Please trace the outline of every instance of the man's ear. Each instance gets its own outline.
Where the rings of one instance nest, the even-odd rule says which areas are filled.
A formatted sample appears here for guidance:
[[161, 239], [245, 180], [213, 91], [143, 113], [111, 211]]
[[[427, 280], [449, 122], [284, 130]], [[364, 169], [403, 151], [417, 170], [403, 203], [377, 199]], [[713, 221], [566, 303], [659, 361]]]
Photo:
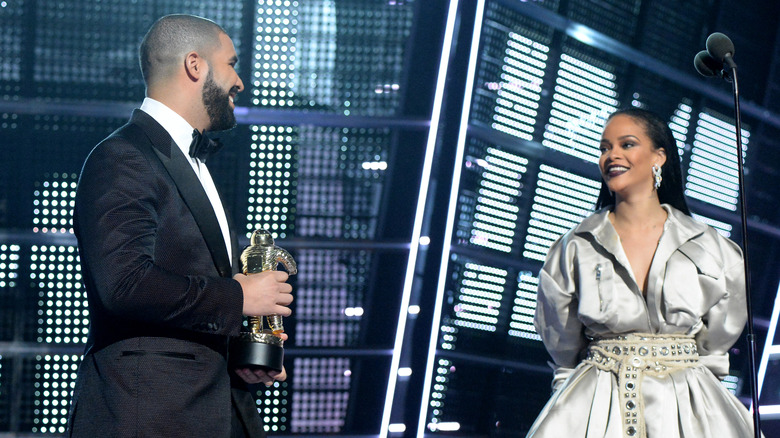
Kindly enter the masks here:
[[204, 59], [199, 56], [197, 52], [192, 51], [186, 54], [184, 64], [185, 70], [189, 78], [195, 82], [196, 82], [202, 77], [206, 74], [207, 67]]

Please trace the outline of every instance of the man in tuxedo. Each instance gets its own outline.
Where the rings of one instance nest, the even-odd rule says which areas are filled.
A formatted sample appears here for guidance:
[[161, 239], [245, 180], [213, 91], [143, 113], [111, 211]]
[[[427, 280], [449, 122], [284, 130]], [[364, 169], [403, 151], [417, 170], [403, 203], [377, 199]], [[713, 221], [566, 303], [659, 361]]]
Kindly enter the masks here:
[[285, 379], [287, 374], [228, 368], [228, 338], [239, 334], [243, 315], [290, 315], [291, 290], [285, 271], [272, 271], [248, 276], [237, 274], [238, 254], [223, 205], [204, 162], [214, 145], [203, 133], [235, 127], [233, 98], [245, 87], [234, 69], [238, 59], [232, 41], [222, 28], [208, 19], [186, 15], [168, 15], [156, 21], [140, 46], [140, 63], [148, 95], [128, 122], [95, 147], [84, 164], [77, 191], [74, 220], [91, 320], [89, 337], [75, 387], [69, 421], [70, 437], [264, 437], [262, 423], [247, 385]]

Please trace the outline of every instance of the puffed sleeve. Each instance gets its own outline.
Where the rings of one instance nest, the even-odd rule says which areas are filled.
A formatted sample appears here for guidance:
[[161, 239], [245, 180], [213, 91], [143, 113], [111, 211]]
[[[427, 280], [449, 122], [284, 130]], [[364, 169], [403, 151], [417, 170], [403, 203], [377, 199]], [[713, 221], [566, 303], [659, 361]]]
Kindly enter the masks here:
[[721, 380], [727, 376], [729, 371], [729, 360], [728, 351], [738, 339], [744, 329], [747, 319], [744, 267], [741, 251], [738, 246], [731, 241], [718, 235], [718, 246], [723, 259], [724, 267], [722, 278], [711, 283], [710, 287], [721, 287], [725, 289], [720, 300], [707, 311], [702, 318], [703, 327], [696, 336], [701, 363], [712, 371]]
[[568, 243], [570, 234], [567, 234], [554, 243], [551, 247], [539, 276], [538, 296], [534, 322], [537, 331], [554, 362], [552, 365], [555, 372], [552, 388], [557, 388], [571, 373], [579, 360], [579, 354], [587, 342], [584, 336], [583, 325], [578, 318], [578, 302], [577, 287], [574, 280], [575, 272], [576, 246]]

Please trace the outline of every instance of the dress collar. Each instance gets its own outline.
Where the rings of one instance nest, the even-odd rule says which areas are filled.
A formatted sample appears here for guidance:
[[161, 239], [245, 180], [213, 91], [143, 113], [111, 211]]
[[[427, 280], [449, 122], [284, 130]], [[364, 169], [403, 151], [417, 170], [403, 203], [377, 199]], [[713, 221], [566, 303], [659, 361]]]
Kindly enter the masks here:
[[[686, 241], [702, 233], [707, 229], [707, 225], [694, 219], [671, 206], [667, 204], [660, 205], [667, 211], [668, 215], [667, 219], [664, 225], [664, 232], [661, 240], [671, 240], [671, 243], [675, 248]], [[593, 214], [582, 221], [579, 225], [574, 228], [573, 233], [578, 235], [587, 234], [591, 235], [603, 246], [610, 251], [612, 244], [619, 243], [617, 239], [617, 234], [608, 217], [611, 208], [607, 207], [597, 211]]]

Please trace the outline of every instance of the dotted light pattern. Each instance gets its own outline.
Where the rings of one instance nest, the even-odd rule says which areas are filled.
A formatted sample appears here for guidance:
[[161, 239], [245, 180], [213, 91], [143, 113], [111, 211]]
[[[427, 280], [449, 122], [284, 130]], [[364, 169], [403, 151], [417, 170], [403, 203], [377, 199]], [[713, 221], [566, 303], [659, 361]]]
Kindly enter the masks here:
[[550, 117], [543, 136], [542, 145], [596, 163], [600, 156], [599, 145], [605, 120], [619, 105], [616, 80], [613, 68], [606, 64], [598, 67], [569, 53], [562, 53], [559, 65], [558, 75], [556, 79]]
[[59, 2], [45, 2], [36, 6], [36, 60], [34, 74], [35, 81], [44, 82], [78, 83], [85, 82], [121, 84], [126, 85], [125, 80], [131, 80], [137, 84], [139, 80], [137, 72], [137, 42], [133, 38], [143, 34], [150, 23], [141, 18], [137, 6], [120, 7], [118, 1], [109, 1], [108, 7], [96, 8], [88, 2], [69, 2], [67, 6]]
[[21, 71], [23, 47], [23, 30], [24, 22], [22, 19], [25, 6], [25, 0], [19, 1], [0, 1], [0, 44], [0, 51], [3, 55], [3, 61], [0, 65], [0, 81], [19, 81], [21, 78]]
[[130, 2], [123, 0], [102, 0], [97, 8], [94, 2], [41, 2], [35, 4], [35, 59], [33, 75], [41, 95], [64, 97], [69, 96], [102, 100], [119, 99], [135, 100], [142, 96], [144, 87], [138, 64], [138, 43], [154, 20], [164, 15], [174, 13], [187, 13], [209, 18], [220, 24], [232, 38], [240, 54], [240, 33], [243, 14], [243, 0], [227, 0], [216, 2], [194, 2], [186, 0], [173, 0], [149, 2]]
[[727, 375], [720, 383], [730, 392], [737, 397], [737, 394], [741, 385], [741, 379], [735, 376], [731, 375]]
[[690, 125], [692, 110], [689, 99], [684, 99], [683, 103], [680, 103], [672, 116], [669, 123], [669, 127], [677, 143], [679, 156], [682, 162], [686, 151], [686, 146]]
[[[686, 195], [704, 202], [732, 211], [736, 211], [739, 195], [739, 184], [737, 162], [736, 140], [734, 123], [727, 118], [713, 111], [699, 113], [685, 188]], [[745, 160], [750, 135], [749, 128], [743, 125], [742, 134], [743, 151], [742, 156]]]
[[453, 312], [451, 323], [456, 326], [495, 333], [501, 311], [501, 304], [506, 287], [508, 271], [467, 261], [459, 270], [456, 275], [457, 287], [454, 293]]
[[342, 347], [357, 346], [362, 312], [355, 310], [363, 308], [364, 296], [372, 258], [369, 252], [363, 251], [351, 252], [335, 250], [302, 250], [295, 255], [300, 270], [297, 279], [295, 321], [295, 341], [297, 346], [324, 347]]
[[[404, 55], [403, 51], [411, 30], [413, 9], [404, 2], [318, 1], [260, 0], [256, 12], [252, 83], [252, 105], [266, 107], [296, 107], [343, 114], [390, 115], [396, 112], [400, 102]], [[366, 46], [366, 41], [372, 41], [371, 47]]]
[[[379, 205], [390, 142], [390, 130], [347, 128], [252, 126], [252, 143], [247, 231], [263, 225], [276, 237], [293, 236], [371, 239], [375, 237]], [[403, 63], [400, 54], [377, 66], [378, 60], [365, 61], [367, 56], [383, 56], [382, 40], [362, 36], [368, 29], [390, 39], [390, 32], [382, 30], [384, 24], [395, 27], [393, 20], [365, 19], [362, 9], [388, 6], [340, 2], [338, 12], [334, 1], [269, 1], [258, 1], [252, 63], [252, 105], [262, 107], [300, 107], [315, 111], [335, 111], [348, 115], [357, 108], [396, 108], [399, 96], [398, 80], [383, 80], [384, 72], [394, 71], [399, 78]], [[299, 267], [294, 334], [296, 346], [354, 346], [358, 340], [366, 280], [371, 261], [370, 253], [321, 250], [303, 250], [295, 254]], [[266, 423], [269, 432], [289, 430], [300, 433], [315, 432], [337, 432], [342, 430], [349, 394], [349, 361], [343, 358], [323, 359], [296, 358], [291, 417], [273, 416]], [[354, 69], [380, 69], [383, 75], [354, 76]], [[274, 392], [261, 397], [261, 401], [286, 399], [287, 395]], [[334, 375], [344, 381], [333, 387]], [[366, 49], [365, 40], [373, 41], [371, 50]]]
[[251, 139], [249, 192], [247, 222], [247, 238], [257, 228], [266, 228], [274, 238], [285, 238], [292, 232], [295, 207], [297, 176], [297, 147], [294, 142], [297, 137], [294, 128], [290, 127], [253, 125]]
[[252, 60], [252, 102], [253, 106], [272, 107], [287, 107], [292, 105], [294, 101], [296, 46], [299, 2], [288, 0], [259, 0], [255, 12], [254, 44]]
[[[57, 145], [72, 147], [74, 146], [73, 138], [66, 137], [71, 135], [84, 136], [90, 136], [96, 138], [96, 142], [101, 140], [116, 129], [116, 126], [126, 123], [127, 119], [123, 117], [115, 118], [85, 116], [56, 114], [36, 114], [32, 116], [32, 130], [43, 135], [48, 135], [51, 140], [57, 141]], [[93, 145], [89, 144], [84, 152], [88, 152]], [[83, 157], [79, 157], [78, 164], [83, 164]], [[45, 151], [49, 149], [41, 149], [41, 151]]]
[[[20, 246], [13, 244], [0, 244], [0, 304], [0, 337], [0, 341], [13, 341], [16, 333], [17, 308], [14, 304], [18, 299], [18, 284], [20, 251]], [[0, 406], [2, 403], [2, 387], [0, 387]], [[0, 369], [0, 383], [2, 382], [1, 371]]]
[[72, 214], [75, 203], [75, 196], [78, 176], [74, 173], [55, 173], [45, 175], [46, 180], [35, 183], [33, 206], [33, 233], [73, 233], [72, 222]]
[[299, 178], [296, 202], [296, 236], [356, 239], [374, 239], [379, 213], [379, 203], [383, 189], [392, 135], [390, 129], [352, 128], [328, 128], [300, 127]]
[[580, 23], [586, 26], [599, 31], [619, 41], [629, 44], [633, 41], [639, 17], [640, 6], [643, 2], [639, 0], [601, 0], [596, 2], [588, 1], [572, 1], [567, 3], [567, 18], [576, 23]]
[[517, 289], [509, 325], [510, 328], [508, 332], [509, 336], [518, 337], [531, 340], [542, 341], [534, 326], [533, 321], [537, 303], [538, 278], [528, 271], [522, 271], [518, 274], [517, 283]]
[[0, 244], [0, 288], [15, 288], [18, 280], [19, 260], [19, 256], [20, 246], [12, 244]]
[[351, 378], [351, 367], [350, 360], [346, 358], [295, 358], [294, 363], [294, 390], [292, 395], [293, 403], [291, 429], [292, 433], [332, 433], [339, 432], [343, 429], [347, 411]]
[[694, 213], [691, 215], [696, 219], [709, 225], [716, 229], [718, 232], [726, 237], [730, 238], [733, 227], [731, 224], [720, 221]]
[[537, 185], [532, 206], [523, 254], [525, 258], [542, 261], [544, 260], [551, 245], [556, 239], [579, 223], [585, 217], [591, 213], [597, 200], [601, 182], [573, 174], [544, 164], [540, 166]]
[[[642, 2], [643, 10], [641, 14], [642, 25], [643, 29], [656, 29], [663, 28], [664, 32], [642, 32], [637, 49], [646, 54], [670, 66], [685, 66], [691, 62], [691, 54], [703, 49], [702, 36], [698, 31], [691, 32], [692, 29], [701, 29], [702, 23], [706, 23], [711, 12], [709, 0], [692, 0], [686, 3], [686, 7], [681, 8], [679, 3], [662, 1]], [[613, 30], [615, 21], [602, 19], [602, 27]], [[670, 90], [663, 94], [671, 96], [676, 94]], [[675, 41], [674, 45], [668, 42]]]
[[322, 1], [304, 1], [300, 5], [298, 36], [296, 51], [296, 70], [299, 74], [300, 80], [295, 83], [297, 94], [301, 96], [300, 106], [313, 110], [326, 110], [334, 111], [345, 103], [340, 95], [339, 82], [337, 71], [337, 52], [340, 41], [338, 41], [338, 28], [347, 25], [346, 23], [337, 23], [336, 6], [334, 1], [326, 0]]
[[529, 141], [533, 139], [534, 128], [541, 94], [549, 48], [515, 32], [509, 32], [500, 82], [495, 85], [497, 95], [492, 127], [497, 130]]
[[[363, 305], [372, 258], [368, 251], [311, 250], [304, 249], [295, 254], [299, 269], [297, 279], [294, 340], [297, 347], [357, 347], [363, 311]], [[294, 433], [324, 433], [341, 431], [349, 399], [351, 370], [349, 358], [296, 358], [294, 362], [293, 399], [290, 427]]]
[[346, 115], [360, 115], [386, 116], [396, 114], [401, 106], [403, 69], [405, 64], [404, 53], [413, 23], [414, 2], [397, 1], [369, 2], [361, 0], [340, 0], [336, 1], [301, 1], [299, 7], [296, 67], [297, 79], [295, 85], [297, 104], [309, 109]]
[[429, 413], [430, 423], [434, 424], [442, 422], [447, 394], [449, 388], [449, 384], [453, 374], [456, 372], [456, 368], [451, 360], [439, 358], [436, 363], [436, 367], [433, 380], [429, 405], [430, 415]]
[[338, 145], [341, 136], [338, 131], [325, 129], [318, 133], [310, 132], [304, 135], [306, 145], [300, 149], [299, 172], [306, 177], [299, 179], [297, 205], [298, 209], [296, 217], [297, 227], [297, 235], [304, 236], [317, 236], [329, 238], [343, 238], [345, 226], [345, 212], [348, 207], [345, 198], [345, 182], [342, 177], [344, 164], [341, 160], [341, 151]]
[[255, 396], [258, 413], [262, 417], [265, 431], [273, 433], [283, 433], [288, 431], [288, 427], [290, 420], [290, 383], [276, 381], [270, 386], [256, 391]]
[[482, 49], [477, 75], [477, 86], [474, 93], [471, 117], [475, 123], [487, 125], [498, 131], [529, 141], [533, 140], [547, 64], [551, 32], [538, 29], [539, 27], [517, 12], [503, 6], [496, 2], [488, 3], [482, 34]]
[[7, 131], [15, 130], [19, 128], [19, 115], [14, 113], [0, 113], [0, 129]]
[[[294, 232], [294, 217], [296, 200], [298, 137], [297, 129], [289, 126], [265, 126], [251, 125], [252, 132], [247, 229], [247, 237], [257, 228], [266, 228], [274, 238], [284, 238]], [[255, 12], [254, 44], [252, 53], [251, 80], [252, 105], [262, 107], [291, 107], [294, 103], [296, 49], [299, 1], [285, 0], [259, 0]]]
[[449, 324], [450, 321], [448, 317], [445, 323], [441, 325], [440, 332], [441, 337], [440, 341], [440, 345], [443, 350], [451, 350], [455, 349], [458, 336], [459, 329], [454, 326]]
[[460, 207], [462, 215], [457, 234], [460, 239], [467, 240], [472, 245], [484, 247], [506, 253], [511, 252], [515, 242], [517, 223], [520, 211], [517, 205], [523, 188], [522, 178], [527, 170], [528, 160], [518, 155], [490, 146], [484, 146], [480, 141], [472, 139], [470, 143], [469, 152], [464, 165], [467, 172], [476, 174], [472, 178], [476, 180], [474, 188], [462, 194]]
[[89, 320], [86, 295], [82, 283], [79, 257], [75, 246], [33, 245], [31, 251], [30, 280], [32, 289], [38, 290], [38, 301], [39, 317], [37, 323], [37, 342], [60, 344], [85, 343], [87, 339]]
[[81, 359], [81, 355], [47, 355], [35, 357], [34, 380], [33, 420], [32, 433], [51, 433], [64, 434], [66, 426], [68, 410], [73, 390], [75, 386], [77, 369]]

